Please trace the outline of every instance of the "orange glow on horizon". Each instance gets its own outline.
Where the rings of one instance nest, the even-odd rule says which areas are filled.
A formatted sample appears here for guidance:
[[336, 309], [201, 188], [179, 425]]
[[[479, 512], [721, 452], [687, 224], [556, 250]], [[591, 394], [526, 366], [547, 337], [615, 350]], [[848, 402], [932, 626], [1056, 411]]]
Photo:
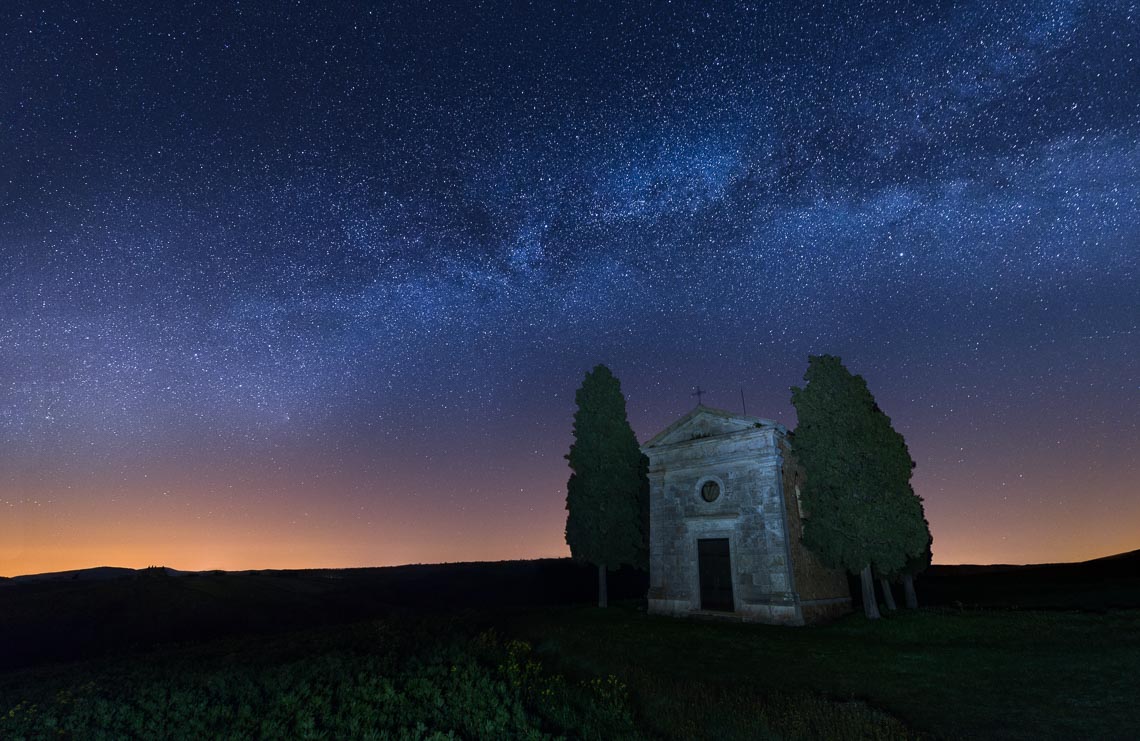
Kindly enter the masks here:
[[[516, 430], [520, 441], [498, 456], [491, 454], [489, 437], [433, 438], [431, 452], [389, 449], [376, 456], [380, 463], [355, 467], [300, 450], [287, 455], [289, 467], [268, 465], [266, 456], [240, 456], [227, 461], [200, 455], [187, 465], [160, 458], [74, 471], [29, 468], [0, 480], [0, 575], [9, 576], [103, 566], [141, 567], [163, 565], [182, 570], [370, 567], [420, 563], [511, 560], [569, 556], [564, 540], [567, 439], [554, 438], [541, 447]], [[933, 535], [935, 564], [1042, 563], [1084, 561], [1140, 548], [1140, 497], [1124, 442], [1118, 450], [1080, 449], [1081, 440], [1066, 441], [1062, 456], [1047, 448], [1019, 452], [1019, 437], [994, 429], [987, 440], [947, 453], [945, 439], [955, 434], [943, 427], [924, 428], [900, 415], [895, 423], [905, 434], [916, 461], [914, 488], [923, 498]], [[663, 414], [643, 425], [642, 438], [672, 421]]]
[[[316, 506], [295, 504], [262, 512], [198, 504], [140, 506], [121, 496], [122, 505], [96, 507], [79, 502], [26, 502], [7, 507], [9, 516], [0, 521], [0, 575], [9, 576], [107, 566], [138, 568], [156, 564], [189, 571], [216, 569], [230, 570], [374, 567], [421, 563], [511, 560], [569, 556], [562, 534], [565, 515], [561, 498], [548, 496], [534, 510], [521, 513], [504, 512], [492, 522], [473, 518], [464, 510], [417, 513], [414, 507], [402, 507], [370, 520], [335, 507], [321, 514]], [[968, 511], [944, 507], [940, 499], [927, 496], [927, 509], [935, 540], [935, 564], [1028, 563], [1082, 561], [1136, 549], [1140, 542], [1130, 524], [1140, 520], [1140, 503], [1099, 529], [1073, 529], [1070, 537], [1061, 541], [1047, 535], [1058, 526], [1045, 521], [1036, 527], [1009, 528], [1010, 523], [1025, 519], [1011, 512], [1004, 518], [999, 507], [984, 519]], [[91, 497], [87, 502], [108, 501], [107, 497]]]
[[[246, 523], [180, 522], [175, 519], [123, 520], [94, 529], [70, 528], [65, 533], [45, 518], [28, 518], [18, 527], [13, 519], [0, 524], [0, 575], [10, 576], [107, 566], [140, 568], [154, 564], [190, 571], [217, 569], [230, 570], [374, 567], [421, 563], [509, 560], [569, 556], [560, 532], [546, 533], [536, 529], [512, 539], [484, 528], [476, 534], [459, 530], [455, 521], [434, 539], [424, 538], [425, 533], [416, 529], [382, 526], [371, 531], [357, 523], [300, 523], [278, 519], [250, 529]], [[488, 536], [500, 535], [502, 542], [494, 543]]]

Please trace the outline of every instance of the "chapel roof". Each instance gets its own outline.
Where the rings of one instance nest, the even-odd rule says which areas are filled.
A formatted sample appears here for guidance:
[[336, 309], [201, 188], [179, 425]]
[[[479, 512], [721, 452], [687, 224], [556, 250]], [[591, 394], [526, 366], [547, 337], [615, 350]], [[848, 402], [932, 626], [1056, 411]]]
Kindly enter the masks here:
[[788, 432], [782, 424], [770, 419], [750, 416], [727, 411], [698, 404], [695, 408], [660, 432], [642, 445], [643, 449], [671, 443], [678, 441], [670, 439], [674, 433], [691, 424], [700, 417], [710, 418], [726, 423], [722, 432], [727, 433], [759, 427], [773, 427], [784, 433]]

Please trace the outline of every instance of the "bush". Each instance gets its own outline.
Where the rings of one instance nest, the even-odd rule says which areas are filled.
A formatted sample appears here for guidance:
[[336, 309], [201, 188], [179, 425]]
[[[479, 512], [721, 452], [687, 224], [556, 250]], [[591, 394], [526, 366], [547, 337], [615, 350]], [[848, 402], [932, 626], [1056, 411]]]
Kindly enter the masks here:
[[367, 634], [368, 640], [325, 640], [316, 632], [292, 651], [279, 638], [246, 648], [218, 667], [215, 648], [189, 649], [149, 662], [143, 655], [91, 669], [76, 668], [20, 686], [25, 696], [8, 702], [0, 721], [0, 738], [220, 737], [371, 738], [420, 739], [467, 738], [541, 739], [556, 736], [603, 738], [635, 736], [623, 688], [612, 677], [572, 687], [563, 678], [545, 673], [524, 642], [504, 643], [491, 633], [467, 640], [445, 626], [441, 635], [422, 626], [411, 628], [379, 622]]

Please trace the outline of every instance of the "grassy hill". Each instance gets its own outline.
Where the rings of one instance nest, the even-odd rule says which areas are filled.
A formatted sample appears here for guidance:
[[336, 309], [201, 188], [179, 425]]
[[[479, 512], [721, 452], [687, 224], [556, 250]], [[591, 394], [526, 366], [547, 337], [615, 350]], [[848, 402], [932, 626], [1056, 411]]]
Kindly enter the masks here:
[[[39, 663], [97, 656], [125, 649], [140, 650], [165, 644], [242, 635], [270, 633], [317, 625], [340, 624], [406, 610], [443, 611], [587, 603], [596, 600], [596, 571], [564, 558], [490, 563], [469, 563], [332, 570], [277, 570], [167, 574], [145, 570], [100, 571], [97, 578], [18, 578], [0, 587], [0, 671]], [[615, 600], [645, 595], [647, 576], [625, 569], [610, 576], [610, 594]]]
[[919, 579], [927, 603], [939, 605], [953, 605], [957, 603], [979, 606], [1024, 609], [1066, 609], [1099, 610], [1118, 608], [1140, 607], [1140, 550], [1077, 563], [1025, 565], [957, 566], [933, 566]]
[[96, 728], [134, 736], [274, 736], [431, 738], [451, 731], [464, 738], [543, 737], [624, 738], [1139, 738], [1140, 589], [1135, 568], [1140, 552], [1078, 564], [982, 567], [933, 567], [917, 585], [925, 608], [869, 622], [856, 613], [831, 625], [804, 629], [655, 618], [644, 613], [645, 575], [623, 571], [610, 580], [616, 608], [594, 609], [595, 572], [564, 559], [366, 569], [183, 574], [151, 569], [100, 580], [73, 578], [7, 581], [0, 586], [0, 737], [87, 737]]

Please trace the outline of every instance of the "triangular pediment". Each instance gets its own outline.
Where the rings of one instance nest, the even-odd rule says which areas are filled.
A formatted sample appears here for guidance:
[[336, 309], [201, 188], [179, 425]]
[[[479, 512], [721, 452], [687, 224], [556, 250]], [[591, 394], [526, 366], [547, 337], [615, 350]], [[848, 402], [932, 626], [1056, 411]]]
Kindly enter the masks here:
[[666, 446], [691, 440], [728, 435], [764, 427], [781, 427], [773, 420], [731, 413], [726, 411], [699, 405], [690, 412], [645, 443], [641, 448], [645, 449]]

